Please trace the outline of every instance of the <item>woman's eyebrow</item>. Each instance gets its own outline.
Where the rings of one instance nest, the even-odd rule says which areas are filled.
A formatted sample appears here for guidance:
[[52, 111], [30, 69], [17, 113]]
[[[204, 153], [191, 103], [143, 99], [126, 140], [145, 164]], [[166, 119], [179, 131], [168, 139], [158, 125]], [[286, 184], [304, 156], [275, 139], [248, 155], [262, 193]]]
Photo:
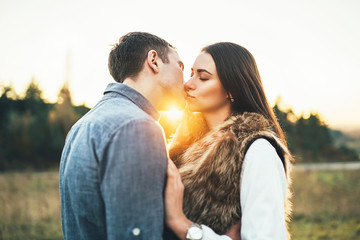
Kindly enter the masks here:
[[203, 72], [205, 72], [211, 75], [213, 74], [208, 71], [204, 69], [198, 69], [197, 71], [198, 73]]
[[[197, 69], [196, 71], [199, 73], [204, 72], [208, 73], [208, 74], [212, 75], [212, 73], [211, 73], [205, 69]], [[191, 68], [192, 71], [195, 71], [193, 70], [195, 69]]]

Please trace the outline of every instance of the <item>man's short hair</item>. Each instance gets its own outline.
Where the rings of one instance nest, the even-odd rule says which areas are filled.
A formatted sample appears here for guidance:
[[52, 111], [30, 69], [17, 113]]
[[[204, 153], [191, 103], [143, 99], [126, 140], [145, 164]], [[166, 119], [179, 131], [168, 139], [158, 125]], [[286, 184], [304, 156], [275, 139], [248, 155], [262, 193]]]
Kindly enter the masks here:
[[169, 63], [168, 54], [170, 48], [176, 49], [173, 46], [163, 39], [156, 36], [152, 34], [144, 32], [130, 32], [120, 38], [118, 43], [115, 44], [111, 51], [109, 55], [108, 62], [108, 66], [110, 73], [115, 80], [116, 81], [121, 83], [127, 78], [132, 77], [136, 77], [141, 70], [145, 61], [147, 57], [147, 53], [151, 50], [155, 50], [158, 54], [159, 58], [165, 63]]

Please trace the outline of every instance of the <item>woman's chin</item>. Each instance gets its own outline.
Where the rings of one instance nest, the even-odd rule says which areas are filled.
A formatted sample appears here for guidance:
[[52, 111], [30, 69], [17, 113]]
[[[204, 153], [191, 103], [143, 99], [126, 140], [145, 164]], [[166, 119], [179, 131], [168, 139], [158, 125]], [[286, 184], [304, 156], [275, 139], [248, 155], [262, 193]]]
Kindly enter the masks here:
[[194, 104], [188, 101], [187, 102], [187, 109], [191, 112], [201, 112], [201, 107], [197, 106]]

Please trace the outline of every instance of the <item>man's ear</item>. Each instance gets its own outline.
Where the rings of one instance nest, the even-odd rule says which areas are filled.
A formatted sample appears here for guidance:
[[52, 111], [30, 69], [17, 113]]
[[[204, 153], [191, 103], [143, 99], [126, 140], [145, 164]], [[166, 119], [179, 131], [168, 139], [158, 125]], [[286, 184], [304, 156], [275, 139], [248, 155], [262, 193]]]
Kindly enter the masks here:
[[159, 59], [158, 54], [155, 50], [151, 50], [148, 52], [147, 59], [147, 63], [150, 68], [155, 72], [153, 73], [158, 73], [159, 71], [159, 61], [158, 63]]

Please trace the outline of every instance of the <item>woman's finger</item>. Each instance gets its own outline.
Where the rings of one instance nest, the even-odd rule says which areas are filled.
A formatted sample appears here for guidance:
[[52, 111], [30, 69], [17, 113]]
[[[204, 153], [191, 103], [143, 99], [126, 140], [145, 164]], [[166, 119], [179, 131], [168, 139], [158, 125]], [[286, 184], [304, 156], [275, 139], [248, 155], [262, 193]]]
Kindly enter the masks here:
[[232, 240], [241, 240], [241, 220], [239, 221], [231, 227], [225, 235], [229, 236]]

